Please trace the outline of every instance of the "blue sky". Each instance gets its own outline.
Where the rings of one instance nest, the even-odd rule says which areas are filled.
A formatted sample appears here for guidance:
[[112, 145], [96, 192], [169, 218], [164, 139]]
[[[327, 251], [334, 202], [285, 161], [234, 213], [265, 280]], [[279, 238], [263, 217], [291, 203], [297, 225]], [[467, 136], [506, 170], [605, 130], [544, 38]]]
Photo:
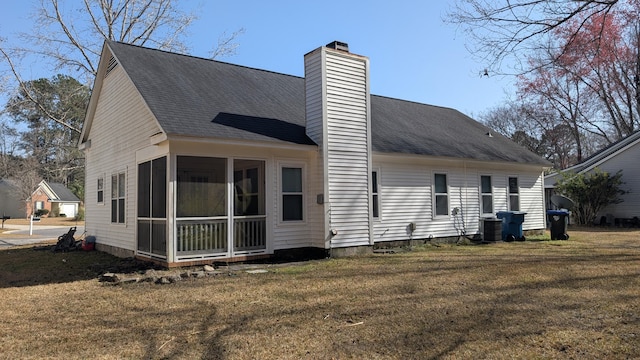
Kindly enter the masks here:
[[[259, 1], [229, 0], [180, 0], [181, 7], [198, 9], [199, 18], [190, 29], [188, 41], [190, 55], [207, 57], [222, 32], [232, 33], [242, 27], [246, 31], [237, 39], [238, 45], [237, 54], [220, 60], [247, 66], [303, 77], [303, 54], [334, 40], [347, 42], [351, 52], [369, 57], [371, 66], [371, 93], [380, 95], [453, 108], [475, 117], [504, 102], [511, 87], [511, 79], [498, 76], [482, 77], [484, 64], [474, 59], [465, 48], [466, 35], [450, 24], [445, 24], [442, 20], [452, 3], [447, 1], [395, 0], [352, 1], [348, 0], [302, 1], [263, 0]], [[0, 5], [0, 36], [15, 42], [14, 33], [28, 31], [34, 2], [21, 0], [4, 0]]]

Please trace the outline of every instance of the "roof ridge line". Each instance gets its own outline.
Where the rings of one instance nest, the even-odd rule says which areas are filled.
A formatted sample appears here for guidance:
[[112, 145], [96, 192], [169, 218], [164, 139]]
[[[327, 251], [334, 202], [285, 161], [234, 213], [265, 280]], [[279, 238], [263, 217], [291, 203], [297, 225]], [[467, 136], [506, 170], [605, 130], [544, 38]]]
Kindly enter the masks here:
[[189, 58], [217, 63], [241, 68], [255, 70], [263, 72], [269, 73], [302, 79], [304, 79], [304, 77], [283, 73], [281, 72], [243, 65], [233, 63], [204, 57], [181, 53], [173, 51], [166, 50], [148, 47], [119, 41], [111, 40], [106, 40], [107, 42], [139, 48], [145, 50], [160, 52], [170, 55], [175, 55]]

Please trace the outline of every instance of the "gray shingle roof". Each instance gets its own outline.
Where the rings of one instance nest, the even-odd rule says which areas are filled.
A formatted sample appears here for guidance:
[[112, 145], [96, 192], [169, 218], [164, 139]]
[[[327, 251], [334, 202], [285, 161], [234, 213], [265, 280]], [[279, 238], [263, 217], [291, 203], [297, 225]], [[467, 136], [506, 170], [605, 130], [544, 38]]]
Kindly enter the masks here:
[[50, 189], [54, 192], [57, 197], [56, 199], [51, 199], [52, 201], [57, 202], [80, 202], [80, 199], [68, 189], [65, 185], [60, 183], [48, 182]]
[[[636, 131], [630, 135], [613, 143], [593, 154], [582, 162], [565, 169], [561, 172], [578, 173], [587, 172], [609, 157], [614, 155], [626, 147], [640, 141], [640, 131]], [[557, 171], [545, 176], [545, 187], [550, 188], [554, 188], [560, 178], [560, 172]]]
[[[109, 46], [119, 63], [123, 67], [154, 114], [163, 130], [169, 135], [265, 141], [312, 145], [312, 141], [305, 135], [305, 109], [304, 78], [199, 58], [108, 41]], [[486, 136], [490, 129], [456, 110], [371, 95], [372, 147], [374, 151], [389, 153], [402, 153], [493, 161], [506, 161], [549, 166], [548, 162], [500, 135]]]
[[639, 140], [640, 140], [640, 131], [636, 131], [630, 135], [611, 144], [597, 152], [593, 154], [589, 157], [580, 163], [573, 166], [564, 171], [572, 171], [578, 173], [584, 170], [592, 167], [606, 158], [614, 154], [629, 145]]

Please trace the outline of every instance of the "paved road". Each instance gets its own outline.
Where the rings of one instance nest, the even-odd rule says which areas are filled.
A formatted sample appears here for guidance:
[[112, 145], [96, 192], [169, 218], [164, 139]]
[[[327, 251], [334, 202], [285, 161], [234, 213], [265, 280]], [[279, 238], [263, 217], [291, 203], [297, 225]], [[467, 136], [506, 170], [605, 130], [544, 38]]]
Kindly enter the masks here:
[[[70, 226], [56, 226], [34, 225], [33, 230], [33, 234], [29, 236], [29, 225], [5, 225], [5, 228], [13, 229], [0, 234], [0, 248], [31, 244], [34, 244], [49, 240], [56, 240], [61, 235], [69, 231]], [[84, 226], [78, 226], [75, 235], [77, 239], [84, 231]]]

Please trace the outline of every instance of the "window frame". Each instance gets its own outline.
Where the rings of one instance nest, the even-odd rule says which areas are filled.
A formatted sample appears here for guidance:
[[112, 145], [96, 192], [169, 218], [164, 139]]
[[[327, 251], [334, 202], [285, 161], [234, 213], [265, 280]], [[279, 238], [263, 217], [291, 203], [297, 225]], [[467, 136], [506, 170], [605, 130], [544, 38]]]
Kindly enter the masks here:
[[[443, 171], [434, 171], [432, 174], [432, 214], [433, 218], [447, 218], [451, 215], [450, 208], [450, 189], [448, 177], [448, 173]], [[437, 202], [439, 196], [446, 196], [446, 214], [438, 214]], [[436, 191], [436, 184], [437, 182], [436, 177], [439, 175], [443, 175], [445, 178], [445, 182], [446, 192], [444, 193]]]
[[[382, 218], [382, 211], [380, 197], [380, 168], [374, 168], [371, 172], [371, 216], [374, 221], [380, 221]], [[377, 210], [377, 215], [376, 212], [376, 208]]]
[[[278, 223], [282, 225], [301, 224], [305, 224], [307, 221], [307, 217], [306, 204], [307, 200], [305, 196], [307, 183], [306, 178], [306, 164], [299, 162], [282, 162], [278, 164], [278, 200], [279, 204], [278, 219]], [[284, 197], [286, 196], [299, 196], [301, 200], [301, 219], [292, 219], [286, 220], [284, 219], [285, 211], [285, 204]], [[283, 187], [284, 185], [284, 178], [283, 173], [284, 169], [300, 169], [300, 187], [301, 191], [284, 191]]]
[[105, 186], [104, 181], [105, 177], [101, 174], [97, 179], [96, 184], [96, 203], [102, 205], [104, 205], [104, 191]]
[[[481, 216], [494, 215], [495, 211], [494, 200], [494, 195], [493, 176], [485, 174], [480, 176], [479, 190], [480, 200], [480, 212]], [[490, 197], [491, 212], [485, 212], [484, 209], [485, 201], [485, 197]], [[484, 192], [483, 185], [483, 178], [489, 178], [490, 192]]]
[[[521, 206], [520, 201], [520, 184], [519, 177], [517, 176], [508, 176], [507, 179], [507, 184], [506, 188], [507, 196], [507, 202], [508, 210], [511, 211], [520, 211]], [[515, 178], [516, 184], [516, 192], [511, 192], [512, 188], [511, 187], [511, 180]], [[513, 209], [512, 204], [512, 198], [516, 198], [517, 200], [517, 209]]]
[[[111, 220], [111, 224], [120, 225], [126, 225], [126, 191], [127, 181], [126, 170], [111, 173]], [[115, 208], [116, 212], [114, 218], [114, 200], [115, 202]]]

